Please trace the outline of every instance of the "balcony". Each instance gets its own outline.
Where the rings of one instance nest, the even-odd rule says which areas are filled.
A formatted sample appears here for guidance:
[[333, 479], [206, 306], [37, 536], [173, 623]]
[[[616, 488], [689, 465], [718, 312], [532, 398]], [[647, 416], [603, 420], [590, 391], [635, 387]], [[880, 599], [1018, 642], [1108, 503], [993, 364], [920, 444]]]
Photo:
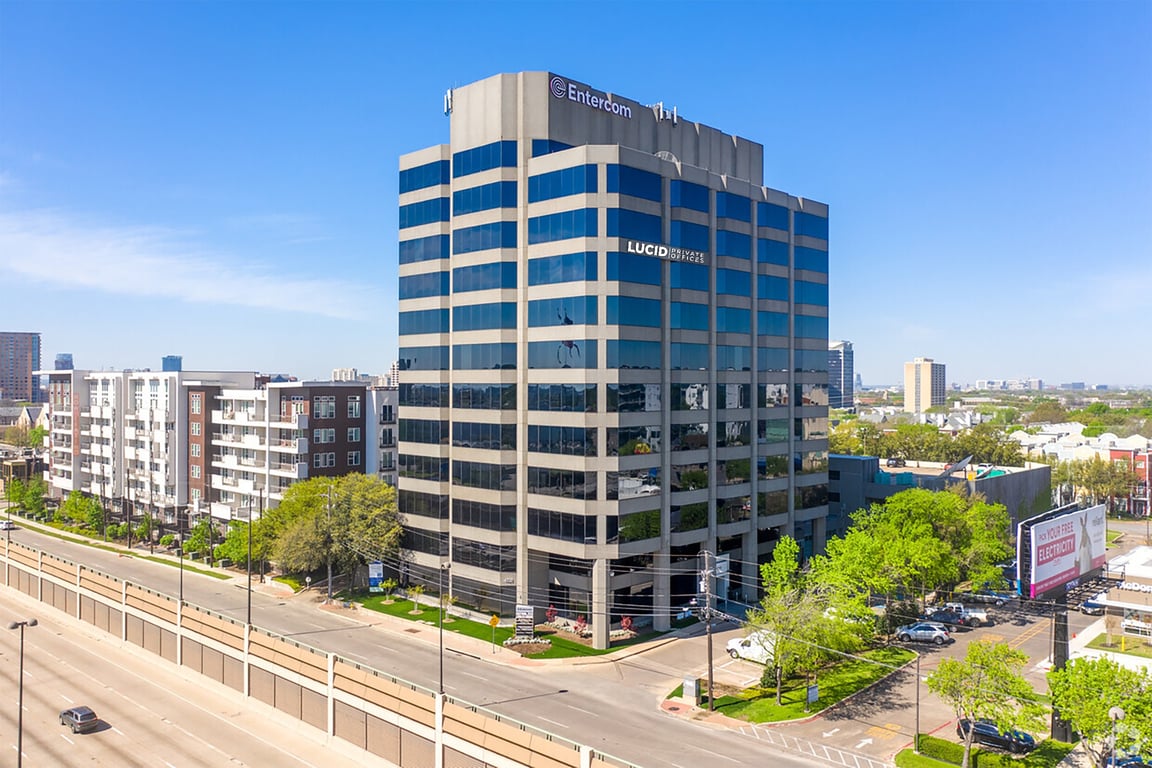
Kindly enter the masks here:
[[302, 462], [298, 463], [286, 462], [280, 462], [271, 464], [270, 470], [271, 474], [282, 477], [288, 477], [294, 479], [302, 479], [307, 477], [307, 464]]
[[282, 413], [272, 419], [271, 426], [285, 429], [308, 429], [308, 415], [303, 413]]
[[298, 454], [303, 454], [308, 452], [308, 439], [302, 438], [294, 438], [280, 439], [270, 443], [270, 449], [274, 451]]

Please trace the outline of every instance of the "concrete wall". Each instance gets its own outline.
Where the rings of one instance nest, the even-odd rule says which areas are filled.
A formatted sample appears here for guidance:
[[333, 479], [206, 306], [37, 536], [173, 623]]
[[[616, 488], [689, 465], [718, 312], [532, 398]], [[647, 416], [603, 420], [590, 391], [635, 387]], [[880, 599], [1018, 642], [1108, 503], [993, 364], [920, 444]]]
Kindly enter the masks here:
[[179, 602], [171, 597], [8, 540], [0, 548], [4, 586], [22, 593], [171, 663], [175, 663], [289, 715], [327, 735], [347, 742], [402, 768], [637, 768], [631, 764], [595, 752], [590, 748], [399, 679], [347, 659], [241, 623], [211, 611]]

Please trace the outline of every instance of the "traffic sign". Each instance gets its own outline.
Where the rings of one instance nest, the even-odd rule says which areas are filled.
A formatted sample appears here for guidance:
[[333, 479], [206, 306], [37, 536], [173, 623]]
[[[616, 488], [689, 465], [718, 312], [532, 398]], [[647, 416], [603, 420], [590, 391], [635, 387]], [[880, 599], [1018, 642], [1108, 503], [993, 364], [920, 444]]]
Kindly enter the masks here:
[[494, 614], [490, 617], [489, 622], [490, 627], [495, 628], [499, 625], [499, 615]]

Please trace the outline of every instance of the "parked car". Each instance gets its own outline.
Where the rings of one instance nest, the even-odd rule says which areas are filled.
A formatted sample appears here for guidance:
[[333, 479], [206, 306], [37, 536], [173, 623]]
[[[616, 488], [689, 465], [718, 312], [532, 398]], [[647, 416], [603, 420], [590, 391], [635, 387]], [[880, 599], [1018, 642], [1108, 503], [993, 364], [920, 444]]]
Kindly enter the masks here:
[[957, 736], [961, 739], [965, 739], [970, 728], [974, 731], [973, 742], [1005, 750], [1017, 754], [1022, 754], [1034, 750], [1036, 746], [1034, 738], [1029, 734], [1018, 730], [1001, 731], [995, 722], [984, 720], [976, 720], [974, 724], [968, 719], [960, 719], [957, 724]]
[[1086, 615], [1098, 616], [1105, 614], [1105, 605], [1097, 601], [1102, 597], [1103, 593], [1081, 603], [1079, 610]]
[[1010, 593], [996, 590], [984, 590], [977, 592], [967, 593], [962, 597], [973, 602], [978, 602], [992, 604], [998, 607], [1003, 606], [1016, 597], [1015, 595]]
[[1107, 768], [1143, 768], [1152, 764], [1152, 758], [1148, 758], [1138, 755], [1117, 756], [1113, 755], [1108, 758], [1105, 764]]
[[4, 520], [0, 520], [0, 531], [8, 531], [15, 530], [18, 528], [13, 521], [6, 519], [2, 519]]
[[766, 664], [771, 657], [774, 647], [774, 639], [772, 634], [764, 631], [755, 631], [744, 637], [734, 638], [727, 642], [726, 649], [729, 655], [734, 659], [745, 659], [759, 663]]
[[933, 622], [918, 622], [916, 623], [902, 626], [897, 629], [896, 636], [900, 641], [907, 642], [911, 641], [930, 642], [941, 645], [955, 641], [949, 631], [944, 625]]
[[938, 608], [928, 610], [924, 618], [926, 618], [946, 624], [974, 627], [992, 623], [985, 610], [967, 607], [959, 603], [949, 602]]
[[60, 714], [60, 724], [70, 727], [72, 733], [85, 733], [94, 730], [100, 723], [99, 717], [92, 709], [86, 706], [78, 706], [63, 710]]
[[886, 466], [896, 468], [905, 467], [906, 463], [905, 459], [896, 457], [892, 457], [887, 459]]

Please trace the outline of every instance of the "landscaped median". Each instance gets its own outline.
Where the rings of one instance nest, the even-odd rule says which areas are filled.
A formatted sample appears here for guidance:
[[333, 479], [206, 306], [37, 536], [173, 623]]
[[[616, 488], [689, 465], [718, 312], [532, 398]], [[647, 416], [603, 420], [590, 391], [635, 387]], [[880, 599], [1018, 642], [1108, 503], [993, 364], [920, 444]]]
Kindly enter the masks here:
[[[1034, 751], [1022, 756], [1015, 756], [996, 751], [974, 746], [970, 756], [970, 768], [1056, 768], [1073, 749], [1074, 745], [1049, 739], [1040, 743]], [[916, 754], [912, 749], [906, 749], [896, 754], [894, 762], [898, 768], [947, 768], [960, 765], [964, 753], [962, 744], [924, 734], [919, 737], [920, 754]]]
[[[806, 707], [808, 683], [804, 678], [790, 678], [785, 681], [780, 703], [776, 703], [776, 693], [773, 687], [755, 686], [741, 690], [724, 687], [716, 687], [715, 711], [733, 718], [755, 723], [773, 723], [806, 718], [842, 701], [850, 696], [875, 684], [915, 658], [915, 652], [902, 648], [890, 646], [862, 652], [854, 658], [846, 658], [822, 670], [817, 680], [818, 688], [818, 699]], [[667, 698], [678, 698], [684, 694], [680, 685]]]
[[[609, 649], [594, 649], [586, 640], [546, 625], [538, 625], [535, 633], [541, 642], [507, 646], [527, 657], [535, 659], [551, 659], [599, 656], [615, 652], [623, 648], [659, 638], [663, 634], [653, 632], [614, 642]], [[424, 601], [380, 595], [362, 596], [342, 596], [342, 599], [356, 601], [364, 609], [376, 611], [398, 618], [434, 626], [439, 626], [440, 610], [435, 596], [430, 596]], [[492, 627], [488, 624], [445, 612], [443, 628], [447, 632], [452, 632], [501, 645], [513, 636], [513, 628], [505, 626]]]

